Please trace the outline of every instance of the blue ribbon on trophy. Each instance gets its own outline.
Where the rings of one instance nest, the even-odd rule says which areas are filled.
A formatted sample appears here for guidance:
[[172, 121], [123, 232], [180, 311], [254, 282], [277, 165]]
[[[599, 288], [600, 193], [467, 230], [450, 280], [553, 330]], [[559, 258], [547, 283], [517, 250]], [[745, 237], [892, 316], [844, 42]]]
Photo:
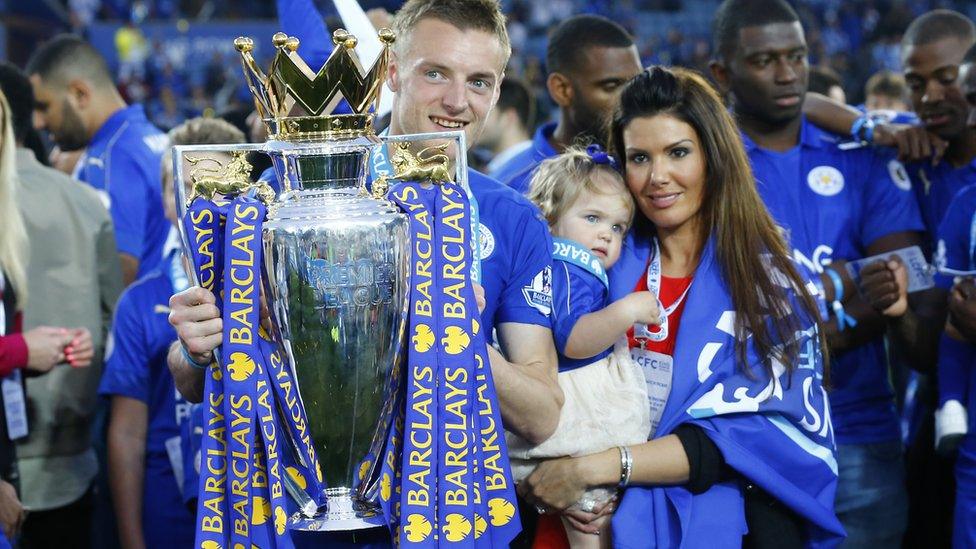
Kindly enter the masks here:
[[[221, 366], [209, 368], [205, 383], [205, 413], [196, 533], [196, 546], [291, 547], [288, 533], [284, 475], [290, 474], [314, 501], [321, 498], [321, 477], [316, 457], [307, 435], [306, 419], [290, 374], [284, 366], [281, 357], [260, 325], [261, 229], [266, 206], [252, 198], [241, 196], [228, 203], [219, 204], [198, 198], [192, 203], [184, 218], [185, 226], [190, 227], [191, 249], [196, 276], [202, 287], [222, 296], [221, 307], [224, 324], [224, 342], [220, 350]], [[304, 455], [287, 460], [288, 449], [281, 438], [281, 420], [296, 434], [304, 433]], [[294, 464], [287, 473], [284, 461]], [[280, 418], [278, 410], [287, 412]]]
[[392, 428], [382, 471], [382, 507], [401, 546], [418, 547], [505, 547], [521, 529], [494, 386], [491, 380], [485, 336], [481, 331], [469, 268], [471, 249], [467, 198], [461, 187], [448, 181], [432, 187], [409, 181], [391, 189], [389, 197], [411, 216], [412, 248], [408, 335], [409, 348], [404, 403], [397, 416], [402, 418], [402, 430]]

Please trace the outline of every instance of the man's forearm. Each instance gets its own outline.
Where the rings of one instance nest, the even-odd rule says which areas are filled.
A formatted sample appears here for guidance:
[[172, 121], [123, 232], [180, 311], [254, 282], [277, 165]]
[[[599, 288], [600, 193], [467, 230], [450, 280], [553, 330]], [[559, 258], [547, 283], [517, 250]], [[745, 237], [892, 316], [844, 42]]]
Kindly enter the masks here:
[[171, 344], [167, 358], [167, 362], [176, 387], [186, 400], [193, 403], [198, 403], [203, 401], [204, 377], [205, 371], [191, 366], [186, 360], [181, 349], [180, 341], [176, 340]]
[[564, 398], [555, 375], [547, 375], [544, 368], [510, 363], [506, 358], [493, 347], [489, 345], [488, 349], [494, 383], [505, 427], [534, 444], [542, 443], [551, 436], [557, 427]]
[[886, 327], [883, 317], [868, 304], [858, 297], [854, 297], [845, 306], [845, 313], [856, 320], [858, 326], [852, 327], [848, 326], [843, 330], [838, 330], [836, 318], [826, 324], [825, 334], [831, 353], [840, 353], [865, 344], [874, 340], [883, 334]]
[[889, 322], [891, 329], [891, 343], [901, 353], [907, 356], [913, 369], [922, 373], [931, 373], [935, 371], [938, 359], [938, 347], [941, 330], [937, 328], [945, 325], [944, 314], [941, 319], [917, 313], [909, 308], [904, 315]]

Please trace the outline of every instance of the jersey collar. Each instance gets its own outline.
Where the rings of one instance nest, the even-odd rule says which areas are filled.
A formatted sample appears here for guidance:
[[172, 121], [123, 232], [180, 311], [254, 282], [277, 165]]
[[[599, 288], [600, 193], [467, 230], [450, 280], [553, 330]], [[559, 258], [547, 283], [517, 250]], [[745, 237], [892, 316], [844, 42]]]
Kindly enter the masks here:
[[[825, 132], [810, 122], [805, 116], [801, 116], [800, 135], [800, 139], [799, 143], [802, 147], [820, 149], [824, 148], [826, 142], [837, 142], [836, 138]], [[746, 152], [750, 153], [757, 149], [765, 151], [752, 140], [748, 136], [745, 132], [740, 130], [741, 135]]]
[[147, 120], [143, 107], [139, 104], [135, 104], [115, 111], [96, 132], [91, 140], [92, 144], [99, 143], [111, 137], [125, 122], [129, 121], [138, 122]]

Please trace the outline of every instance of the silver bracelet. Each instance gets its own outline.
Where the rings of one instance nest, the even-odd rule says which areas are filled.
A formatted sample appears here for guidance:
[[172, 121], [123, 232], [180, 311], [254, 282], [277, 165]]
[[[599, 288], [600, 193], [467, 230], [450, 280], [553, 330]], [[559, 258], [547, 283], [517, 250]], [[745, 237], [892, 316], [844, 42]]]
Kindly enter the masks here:
[[625, 446], [617, 446], [620, 453], [621, 472], [618, 486], [622, 488], [628, 486], [630, 481], [633, 465], [633, 459], [629, 447]]

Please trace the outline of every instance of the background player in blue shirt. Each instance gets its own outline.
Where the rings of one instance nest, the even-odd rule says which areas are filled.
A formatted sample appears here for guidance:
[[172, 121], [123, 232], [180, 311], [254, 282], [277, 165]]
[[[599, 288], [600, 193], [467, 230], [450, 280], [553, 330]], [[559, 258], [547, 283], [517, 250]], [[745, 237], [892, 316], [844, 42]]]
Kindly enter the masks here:
[[[181, 426], [190, 420], [190, 405], [177, 390], [165, 362], [167, 351], [177, 336], [168, 322], [169, 298], [189, 285], [183, 266], [181, 252], [170, 250], [160, 267], [134, 283], [122, 296], [117, 308], [113, 334], [113, 350], [108, 358], [100, 389], [101, 394], [111, 396], [112, 411], [109, 426], [109, 465], [112, 492], [118, 518], [120, 539], [125, 547], [187, 547], [193, 543], [194, 530], [193, 515], [184, 503], [185, 460], [182, 455]], [[196, 118], [174, 128], [169, 134], [174, 145], [244, 143], [244, 134], [223, 120]], [[175, 226], [177, 219], [171, 162], [162, 162], [163, 208], [169, 221]]]
[[603, 124], [612, 110], [622, 85], [641, 71], [640, 57], [632, 37], [618, 24], [604, 17], [592, 15], [579, 15], [567, 19], [554, 29], [549, 40], [546, 58], [548, 74], [546, 84], [550, 96], [559, 108], [559, 121], [541, 125], [534, 134], [531, 146], [505, 163], [489, 175], [523, 194], [527, 193], [532, 174], [540, 162], [561, 152], [571, 145], [602, 140], [604, 132]]
[[[902, 57], [912, 105], [921, 120], [918, 126], [877, 125], [874, 129], [874, 143], [897, 146], [901, 157], [916, 160], [906, 166], [926, 229], [926, 250], [929, 255], [934, 251], [937, 229], [954, 197], [961, 189], [976, 182], [976, 130], [965, 123], [969, 108], [958, 78], [966, 61], [964, 56], [976, 38], [976, 30], [970, 20], [960, 13], [942, 9], [924, 14], [913, 21], [902, 37]], [[937, 347], [946, 312], [945, 289], [935, 288], [920, 311], [929, 321], [919, 323], [913, 337], [904, 341], [892, 340], [892, 358], [905, 362], [919, 373], [913, 375], [911, 399], [906, 398], [905, 414], [909, 419], [909, 463], [910, 521], [906, 544], [932, 543], [939, 545], [948, 544], [953, 495], [951, 470], [952, 460], [933, 454], [940, 437], [959, 433], [958, 425], [965, 425], [966, 417], [961, 408], [952, 406], [933, 413], [938, 403], [936, 380], [929, 375], [934, 372]], [[847, 133], [858, 113], [844, 113], [835, 106], [826, 117], [817, 112], [816, 123]]]
[[157, 267], [162, 258], [162, 251], [169, 229], [162, 211], [158, 168], [161, 156], [167, 145], [166, 137], [147, 120], [142, 105], [127, 106], [115, 87], [105, 61], [89, 43], [79, 37], [62, 35], [45, 44], [34, 53], [26, 69], [34, 89], [38, 118], [63, 152], [88, 148], [77, 164], [74, 176], [98, 190], [112, 217], [125, 285]]
[[[861, 299], [841, 263], [921, 243], [921, 221], [901, 164], [867, 149], [841, 150], [838, 136], [825, 133], [804, 120], [801, 110], [807, 87], [807, 47], [800, 21], [790, 6], [781, 1], [755, 2], [735, 0], [723, 2], [715, 18], [716, 59], [710, 67], [717, 82], [732, 93], [734, 108], [760, 192], [773, 218], [787, 230], [795, 258], [818, 275], [836, 314], [825, 330], [833, 354], [831, 407], [838, 446], [839, 483], [835, 509], [847, 532], [850, 546], [890, 546], [899, 544], [907, 516], [899, 430], [882, 338], [888, 324], [901, 330], [906, 317], [915, 320], [895, 282], [896, 262], [878, 263], [860, 288], [871, 302]], [[838, 319], [855, 318], [856, 327], [847, 326]]]
[[[976, 436], [971, 428], [966, 433], [966, 426], [976, 425], [976, 379], [973, 372], [976, 365], [976, 338], [970, 333], [968, 338], [956, 325], [957, 318], [950, 313], [939, 346], [938, 380], [940, 405], [944, 410], [954, 403], [964, 416], [964, 423], [958, 434], [963, 435], [956, 460], [956, 499], [954, 512], [953, 545], [959, 547], [970, 547], [976, 545]], [[935, 262], [942, 274], [937, 276], [937, 283], [946, 288], [951, 288], [950, 299], [964, 303], [975, 301], [972, 275], [957, 278], [952, 274], [976, 273], [976, 184], [961, 191], [953, 200], [940, 227], [938, 251]]]

